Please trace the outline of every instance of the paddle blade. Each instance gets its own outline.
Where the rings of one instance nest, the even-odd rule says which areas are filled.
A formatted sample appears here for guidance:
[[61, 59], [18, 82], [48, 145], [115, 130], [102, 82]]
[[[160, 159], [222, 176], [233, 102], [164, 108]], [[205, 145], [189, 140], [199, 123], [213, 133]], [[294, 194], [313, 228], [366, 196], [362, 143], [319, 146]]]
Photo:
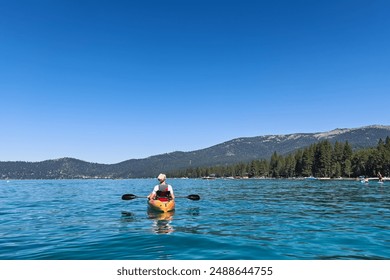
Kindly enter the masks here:
[[200, 196], [196, 194], [190, 194], [192, 195], [188, 195], [187, 198], [191, 200], [200, 200]]
[[137, 198], [137, 196], [132, 194], [125, 194], [123, 195], [122, 196], [122, 200], [131, 200]]

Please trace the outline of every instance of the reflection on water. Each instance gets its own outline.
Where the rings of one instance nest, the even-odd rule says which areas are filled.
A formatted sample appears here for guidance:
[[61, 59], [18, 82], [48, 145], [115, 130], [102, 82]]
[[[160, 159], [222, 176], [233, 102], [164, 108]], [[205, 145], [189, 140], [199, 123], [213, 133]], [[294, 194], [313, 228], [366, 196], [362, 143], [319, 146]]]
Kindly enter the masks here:
[[123, 211], [121, 212], [122, 216], [122, 220], [126, 222], [131, 222], [135, 221], [135, 216], [132, 212], [124, 211]]
[[152, 228], [155, 233], [160, 234], [168, 234], [173, 232], [174, 230], [173, 226], [171, 224], [174, 215], [174, 211], [166, 212], [164, 213], [152, 211], [153, 210], [148, 209], [148, 215], [149, 219], [153, 220], [153, 223]]
[[192, 207], [194, 208], [190, 208], [187, 210], [187, 214], [191, 216], [198, 216], [200, 215], [200, 211], [199, 207]]
[[[148, 209], [147, 214], [147, 218], [152, 221], [152, 230], [154, 233], [161, 234], [168, 234], [173, 232], [174, 230], [173, 226], [171, 224], [174, 215], [174, 211], [164, 213], [160, 212], [156, 212]], [[143, 218], [139, 219], [137, 219], [135, 214], [131, 212], [126, 211], [122, 211], [121, 214], [121, 218], [122, 222], [129, 223], [131, 223], [142, 222]]]

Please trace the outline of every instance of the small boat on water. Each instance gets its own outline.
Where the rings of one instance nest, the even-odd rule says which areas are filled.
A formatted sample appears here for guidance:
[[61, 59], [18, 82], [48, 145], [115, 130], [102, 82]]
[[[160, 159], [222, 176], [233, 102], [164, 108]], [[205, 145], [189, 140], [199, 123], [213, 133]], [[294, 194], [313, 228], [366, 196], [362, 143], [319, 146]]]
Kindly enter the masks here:
[[210, 176], [204, 176], [206, 177], [202, 177], [202, 179], [207, 180], [212, 180], [216, 179], [216, 177]]
[[148, 200], [148, 205], [149, 209], [154, 211], [161, 212], [167, 212], [174, 211], [175, 205], [175, 201], [171, 199], [172, 200], [161, 200], [157, 199], [155, 200]]

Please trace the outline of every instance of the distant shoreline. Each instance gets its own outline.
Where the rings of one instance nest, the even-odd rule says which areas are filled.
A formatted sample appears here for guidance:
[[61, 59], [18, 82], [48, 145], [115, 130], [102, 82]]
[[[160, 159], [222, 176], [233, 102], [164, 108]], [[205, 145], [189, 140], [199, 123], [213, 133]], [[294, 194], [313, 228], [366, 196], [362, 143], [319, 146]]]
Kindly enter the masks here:
[[[251, 177], [253, 178], [245, 177], [208, 177], [186, 178], [188, 177], [180, 178], [172, 178], [174, 177], [168, 179], [183, 180], [187, 179], [200, 180], [281, 180], [304, 181], [355, 181], [359, 182], [362, 180], [359, 178], [353, 178], [343, 177], [339, 178], [317, 177], [308, 177], [286, 178], [259, 177]], [[52, 180], [129, 180], [152, 179], [156, 179], [153, 177], [143, 178], [54, 178], [48, 179], [44, 178], [40, 179], [24, 179], [20, 178], [20, 179], [16, 178], [8, 179], [0, 178], [0, 181], [4, 181], [8, 182], [15, 181], [26, 181], [33, 180], [31, 181], [43, 180], [47, 181]], [[369, 182], [374, 182], [379, 181], [379, 177], [368, 177]], [[390, 178], [385, 177], [381, 180], [386, 181], [390, 181]]]
[[[254, 177], [250, 178], [246, 177], [239, 178], [223, 177], [216, 177], [214, 178], [210, 177], [208, 178], [200, 178], [203, 179], [221, 179], [242, 180], [292, 180], [313, 181], [361, 181], [361, 179], [359, 178], [352, 178], [344, 177], [338, 178], [318, 177], [307, 177], [287, 178], [281, 178], [261, 177]], [[379, 181], [379, 177], [371, 177], [367, 179], [370, 181]], [[386, 181], [390, 181], [390, 178], [385, 177], [381, 180]], [[185, 178], [188, 179], [200, 179], [198, 178]]]

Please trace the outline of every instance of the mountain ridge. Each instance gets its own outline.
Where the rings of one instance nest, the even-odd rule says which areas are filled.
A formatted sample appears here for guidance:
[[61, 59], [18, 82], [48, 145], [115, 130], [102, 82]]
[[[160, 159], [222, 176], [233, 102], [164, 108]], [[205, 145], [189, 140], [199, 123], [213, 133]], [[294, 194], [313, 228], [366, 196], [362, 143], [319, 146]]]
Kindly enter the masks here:
[[70, 178], [128, 178], [153, 177], [162, 172], [168, 173], [172, 171], [183, 169], [210, 166], [227, 165], [259, 159], [269, 159], [274, 152], [285, 155], [323, 140], [343, 142], [348, 141], [354, 150], [375, 146], [380, 139], [384, 140], [390, 133], [390, 126], [380, 125], [371, 125], [358, 128], [337, 128], [328, 132], [298, 133], [235, 138], [231, 140], [202, 149], [187, 152], [177, 151], [156, 155], [141, 159], [131, 159], [114, 164], [92, 163], [77, 159], [68, 157], [37, 162], [9, 161], [0, 161], [0, 179], [47, 179]]

